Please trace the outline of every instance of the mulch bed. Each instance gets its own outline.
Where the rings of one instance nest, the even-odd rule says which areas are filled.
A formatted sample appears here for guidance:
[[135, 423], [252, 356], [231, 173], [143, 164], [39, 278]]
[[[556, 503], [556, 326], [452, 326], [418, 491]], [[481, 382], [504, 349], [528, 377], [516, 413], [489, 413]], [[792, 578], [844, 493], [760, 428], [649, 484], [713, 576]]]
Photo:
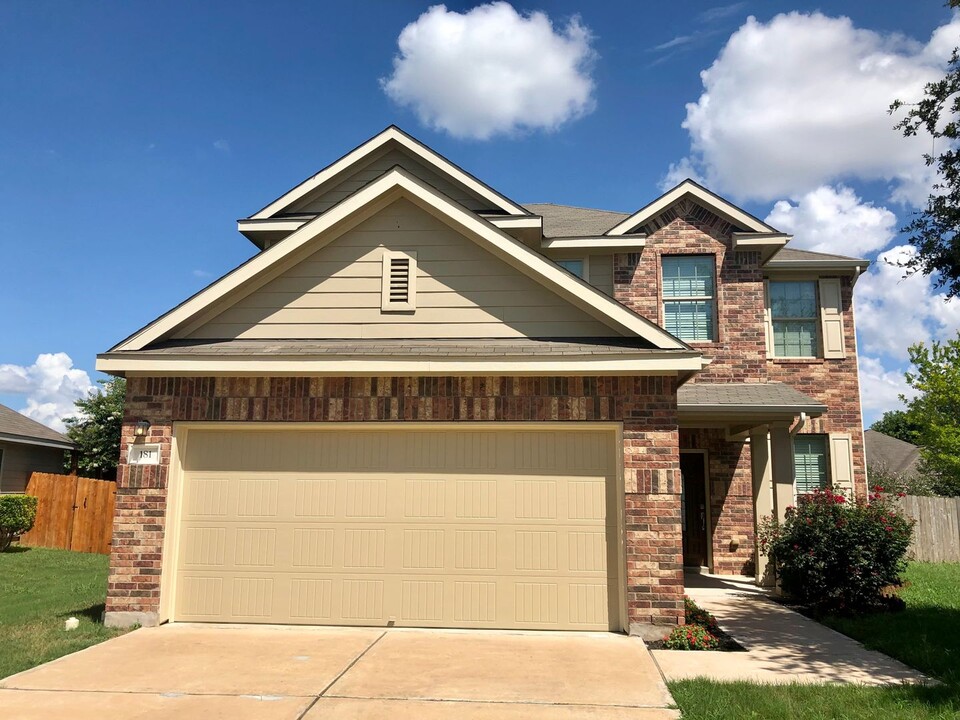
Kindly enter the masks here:
[[[745, 648], [721, 628], [711, 632], [720, 642], [720, 646], [715, 649], [705, 651], [736, 652], [746, 652]], [[655, 650], [660, 650], [665, 649], [663, 640], [646, 642], [646, 646], [650, 649]], [[703, 650], [685, 650], [682, 652], [706, 652]]]

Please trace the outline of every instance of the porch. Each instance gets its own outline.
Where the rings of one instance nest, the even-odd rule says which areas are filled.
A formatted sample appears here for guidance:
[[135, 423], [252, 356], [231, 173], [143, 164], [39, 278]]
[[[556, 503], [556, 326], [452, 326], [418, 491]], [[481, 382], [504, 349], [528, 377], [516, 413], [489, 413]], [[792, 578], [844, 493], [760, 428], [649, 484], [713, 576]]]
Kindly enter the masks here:
[[689, 383], [680, 388], [678, 395], [680, 438], [680, 465], [682, 481], [681, 510], [684, 567], [688, 571], [753, 577], [759, 585], [769, 585], [774, 581], [756, 547], [757, 523], [763, 517], [775, 515], [782, 520], [787, 507], [795, 502], [794, 438], [813, 420], [826, 412], [825, 406], [788, 385], [780, 383], [731, 383], [723, 384]]

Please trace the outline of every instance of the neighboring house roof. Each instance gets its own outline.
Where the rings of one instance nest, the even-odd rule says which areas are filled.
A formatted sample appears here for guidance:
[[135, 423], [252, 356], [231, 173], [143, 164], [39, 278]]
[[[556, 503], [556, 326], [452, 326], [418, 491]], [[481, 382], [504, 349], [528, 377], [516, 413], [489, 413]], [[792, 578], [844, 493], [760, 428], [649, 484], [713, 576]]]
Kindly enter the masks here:
[[0, 405], [0, 441], [25, 444], [46, 445], [70, 449], [74, 447], [73, 442], [62, 434], [3, 405]]
[[864, 434], [864, 438], [867, 462], [870, 467], [881, 467], [890, 472], [905, 476], [914, 476], [917, 472], [917, 467], [920, 457], [920, 447], [905, 441], [895, 438], [874, 430], [867, 430]]
[[752, 412], [765, 412], [778, 413], [787, 410], [818, 415], [826, 411], [827, 407], [789, 385], [777, 382], [757, 383], [702, 383], [697, 382], [686, 384], [680, 387], [678, 393], [678, 409], [713, 410], [748, 410]]

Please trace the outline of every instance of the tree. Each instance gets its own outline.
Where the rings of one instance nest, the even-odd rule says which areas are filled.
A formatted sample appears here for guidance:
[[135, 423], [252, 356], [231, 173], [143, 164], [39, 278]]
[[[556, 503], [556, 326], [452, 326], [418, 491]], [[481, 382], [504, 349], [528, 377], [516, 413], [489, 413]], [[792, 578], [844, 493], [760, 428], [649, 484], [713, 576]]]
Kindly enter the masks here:
[[[926, 84], [923, 99], [918, 103], [910, 106], [905, 118], [894, 126], [906, 137], [916, 136], [922, 131], [931, 136], [933, 143], [931, 152], [923, 155], [927, 166], [936, 166], [938, 179], [924, 209], [915, 213], [914, 219], [900, 231], [910, 235], [909, 241], [916, 249], [916, 255], [906, 263], [907, 270], [933, 276], [937, 286], [946, 288], [948, 298], [960, 294], [960, 238], [957, 233], [960, 222], [960, 154], [956, 148], [960, 134], [960, 56], [956, 47], [948, 63], [946, 74], [942, 79]], [[896, 100], [890, 107], [891, 114], [906, 105], [902, 100]], [[949, 0], [946, 6], [960, 8], [960, 0]]]
[[960, 495], [960, 331], [957, 337], [944, 343], [933, 342], [929, 348], [922, 343], [909, 347], [910, 362], [916, 370], [906, 373], [906, 382], [919, 393], [908, 402], [908, 414], [924, 422], [918, 438], [921, 446], [921, 470], [928, 473], [934, 491], [941, 495]]
[[120, 443], [126, 384], [123, 377], [100, 382], [102, 389], [93, 391], [86, 397], [76, 401], [77, 415], [66, 419], [67, 436], [78, 445], [78, 467], [82, 474], [104, 479], [115, 479], [120, 452]]
[[881, 418], [873, 423], [870, 429], [912, 444], [920, 444], [920, 435], [923, 429], [923, 424], [906, 411], [898, 410], [886, 411]]

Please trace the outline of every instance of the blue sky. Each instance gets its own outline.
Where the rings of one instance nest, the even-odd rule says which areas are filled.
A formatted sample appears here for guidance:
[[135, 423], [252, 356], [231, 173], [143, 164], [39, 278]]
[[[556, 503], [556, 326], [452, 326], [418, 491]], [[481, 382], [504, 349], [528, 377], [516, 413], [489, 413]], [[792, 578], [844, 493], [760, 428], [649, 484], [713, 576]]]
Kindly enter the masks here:
[[[425, 18], [429, 3], [383, 1], [347, 3], [269, 2], [28, 2], [0, 4], [0, 268], [0, 401], [53, 425], [94, 379], [95, 356], [247, 258], [255, 248], [236, 232], [234, 223], [393, 122], [518, 202], [554, 202], [628, 211], [650, 202], [671, 179], [689, 173], [817, 250], [897, 258], [904, 241], [895, 234], [923, 193], [925, 177], [914, 159], [928, 147], [902, 144], [885, 113], [889, 98], [917, 92], [960, 37], [960, 23], [936, 0], [913, 3], [839, 2], [517, 3], [494, 16], [511, 73], [544, 92], [545, 101], [517, 111], [466, 87], [478, 103], [472, 111], [443, 106], [492, 54], [474, 4], [453, 3]], [[899, 272], [889, 266], [864, 277], [858, 306], [866, 416], [896, 406], [908, 341], [950, 337], [960, 326], [960, 307], [943, 302], [923, 277], [899, 284]], [[473, 32], [475, 45], [444, 57], [430, 41], [454, 28]], [[528, 13], [541, 10], [552, 23], [554, 48], [544, 53]], [[404, 53], [398, 56], [401, 31], [415, 23]]]

